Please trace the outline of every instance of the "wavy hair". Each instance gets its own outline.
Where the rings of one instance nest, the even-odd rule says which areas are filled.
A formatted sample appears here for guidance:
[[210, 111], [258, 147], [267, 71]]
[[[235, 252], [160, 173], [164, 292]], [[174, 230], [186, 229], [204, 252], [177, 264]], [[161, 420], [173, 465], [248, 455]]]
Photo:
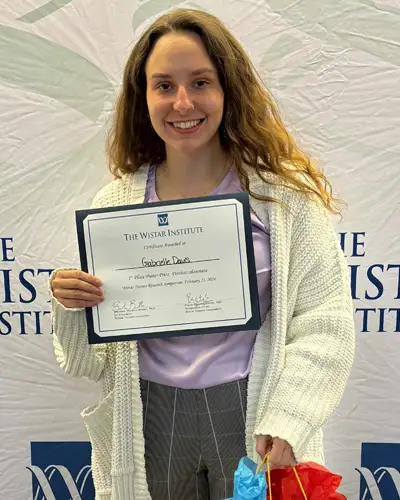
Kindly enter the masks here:
[[331, 185], [323, 173], [314, 164], [311, 159], [297, 144], [284, 125], [277, 106], [272, 96], [263, 84], [248, 56], [238, 41], [218, 18], [203, 11], [188, 9], [176, 9], [161, 16], [143, 33], [135, 45], [129, 57], [124, 70], [122, 89], [117, 100], [115, 114], [107, 142], [107, 152], [111, 173], [118, 178], [127, 173], [133, 173], [146, 163], [162, 163], [166, 157], [165, 144], [153, 129], [149, 118], [146, 97], [146, 83], [145, 66], [148, 57], [158, 39], [171, 32], [193, 32], [200, 37], [210, 58], [216, 68], [225, 97], [223, 117], [219, 130], [221, 145], [231, 156], [237, 167], [243, 187], [251, 196], [268, 201], [278, 201], [251, 192], [248, 171], [242, 164], [254, 169], [263, 182], [271, 182], [271, 175], [265, 177], [264, 173], [272, 173], [273, 183], [285, 185], [297, 191], [316, 196], [331, 213], [338, 214], [341, 201], [333, 197]]

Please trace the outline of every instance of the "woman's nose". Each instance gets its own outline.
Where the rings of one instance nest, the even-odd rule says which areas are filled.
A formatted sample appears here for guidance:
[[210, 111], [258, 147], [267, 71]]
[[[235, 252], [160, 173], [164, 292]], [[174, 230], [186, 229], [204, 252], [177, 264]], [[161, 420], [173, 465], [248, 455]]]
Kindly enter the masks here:
[[192, 102], [189, 97], [187, 90], [182, 86], [178, 88], [178, 90], [174, 104], [174, 110], [179, 112], [183, 114], [195, 108]]

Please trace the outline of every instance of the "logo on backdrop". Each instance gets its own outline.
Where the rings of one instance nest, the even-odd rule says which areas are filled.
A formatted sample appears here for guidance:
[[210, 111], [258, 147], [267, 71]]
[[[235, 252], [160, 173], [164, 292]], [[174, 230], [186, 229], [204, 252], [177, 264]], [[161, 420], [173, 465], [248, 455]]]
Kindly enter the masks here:
[[370, 262], [365, 265], [369, 258], [368, 251], [369, 238], [366, 232], [347, 232], [339, 234], [340, 245], [348, 261], [351, 286], [352, 297], [355, 302], [355, 316], [361, 333], [400, 333], [400, 263]]
[[162, 214], [157, 214], [158, 224], [158, 226], [167, 226], [169, 225], [168, 218], [168, 214], [166, 213]]
[[50, 310], [43, 310], [38, 303], [40, 299], [39, 294], [40, 290], [46, 289], [46, 283], [53, 269], [41, 268], [28, 268], [18, 269], [13, 266], [18, 264], [18, 256], [15, 255], [14, 248], [15, 243], [13, 237], [2, 237], [0, 234], [0, 336], [6, 336], [13, 333], [21, 335], [35, 334], [36, 335], [42, 335], [46, 328], [51, 331], [50, 318]]
[[363, 443], [361, 454], [361, 467], [356, 469], [360, 474], [360, 493], [359, 500], [396, 500], [400, 499], [400, 443]]
[[89, 442], [31, 442], [31, 466], [27, 467], [32, 472], [32, 500], [69, 500], [72, 498], [75, 500], [93, 500], [94, 496], [94, 489], [91, 471], [91, 448]]

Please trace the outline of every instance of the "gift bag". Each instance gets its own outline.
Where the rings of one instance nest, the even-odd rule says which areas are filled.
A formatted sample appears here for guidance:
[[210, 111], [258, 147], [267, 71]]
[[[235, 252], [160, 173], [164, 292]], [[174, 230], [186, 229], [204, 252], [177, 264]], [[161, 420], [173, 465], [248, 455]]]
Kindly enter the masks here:
[[346, 500], [346, 497], [336, 491], [340, 484], [342, 477], [332, 473], [324, 467], [318, 464], [310, 462], [300, 464], [295, 467], [289, 467], [285, 469], [278, 469], [270, 470], [269, 461], [267, 458], [267, 471], [266, 473], [268, 488], [267, 500]]
[[247, 457], [246, 457], [240, 460], [238, 467], [234, 474], [234, 490], [233, 497], [226, 500], [266, 500], [266, 477], [263, 470], [257, 471], [257, 464]]

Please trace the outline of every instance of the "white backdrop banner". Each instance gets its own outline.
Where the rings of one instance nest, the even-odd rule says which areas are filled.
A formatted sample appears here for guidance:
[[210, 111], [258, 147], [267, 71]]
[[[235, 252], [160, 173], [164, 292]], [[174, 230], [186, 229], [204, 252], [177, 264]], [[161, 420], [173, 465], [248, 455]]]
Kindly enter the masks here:
[[303, 145], [323, 165], [336, 190], [349, 206], [342, 222], [335, 218], [337, 233], [349, 262], [357, 332], [357, 359], [342, 404], [326, 427], [326, 457], [328, 467], [343, 476], [342, 492], [352, 500], [400, 500], [400, 368], [400, 219], [399, 215], [400, 171], [400, 5], [398, 0], [302, 0], [231, 0], [229, 10], [224, 1], [126, 0], [88, 2], [84, 0], [15, 0], [3, 3], [0, 12], [0, 347], [0, 498], [10, 500], [93, 500], [89, 445], [79, 412], [98, 398], [96, 384], [67, 377], [56, 364], [52, 349], [47, 278], [54, 267], [79, 265], [73, 210], [88, 207], [96, 191], [109, 180], [104, 153], [104, 140], [116, 94], [119, 90], [124, 62], [140, 32], [162, 12], [178, 6], [204, 9], [222, 18], [246, 47], [260, 74], [277, 99], [288, 124]]

